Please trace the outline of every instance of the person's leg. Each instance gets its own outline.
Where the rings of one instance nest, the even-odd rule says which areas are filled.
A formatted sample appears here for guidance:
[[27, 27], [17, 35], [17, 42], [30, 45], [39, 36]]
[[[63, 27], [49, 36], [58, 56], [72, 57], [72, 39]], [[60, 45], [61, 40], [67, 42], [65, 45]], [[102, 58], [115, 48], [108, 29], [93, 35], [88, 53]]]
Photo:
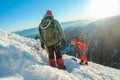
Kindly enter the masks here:
[[80, 50], [80, 57], [79, 55], [81, 62], [80, 63], [84, 64], [88, 64], [88, 60], [86, 56], [86, 54], [84, 50]]
[[65, 68], [63, 59], [62, 58], [61, 48], [59, 44], [58, 46], [54, 46], [55, 49], [56, 59], [58, 66], [58, 68], [63, 69]]
[[85, 64], [88, 64], [88, 59], [86, 55], [87, 49], [83, 51]]
[[46, 47], [48, 48], [49, 55], [49, 59], [48, 62], [49, 60], [49, 65], [53, 67], [56, 67], [55, 59], [54, 54], [54, 46], [48, 46], [50, 47]]
[[85, 57], [83, 53], [80, 53], [80, 57], [81, 61], [84, 60]]
[[82, 53], [80, 55], [81, 63], [88, 64], [88, 60], [86, 56]]

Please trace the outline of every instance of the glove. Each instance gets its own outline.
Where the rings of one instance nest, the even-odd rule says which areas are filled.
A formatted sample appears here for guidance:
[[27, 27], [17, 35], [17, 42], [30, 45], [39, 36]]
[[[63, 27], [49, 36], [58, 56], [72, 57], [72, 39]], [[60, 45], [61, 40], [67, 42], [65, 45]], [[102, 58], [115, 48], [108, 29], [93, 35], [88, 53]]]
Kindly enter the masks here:
[[61, 43], [62, 51], [66, 46], [66, 41], [63, 37], [63, 39], [61, 39]]
[[62, 42], [64, 45], [65, 47], [66, 45], [66, 41], [63, 37]]
[[45, 43], [41, 42], [41, 46], [44, 50], [44, 44]]

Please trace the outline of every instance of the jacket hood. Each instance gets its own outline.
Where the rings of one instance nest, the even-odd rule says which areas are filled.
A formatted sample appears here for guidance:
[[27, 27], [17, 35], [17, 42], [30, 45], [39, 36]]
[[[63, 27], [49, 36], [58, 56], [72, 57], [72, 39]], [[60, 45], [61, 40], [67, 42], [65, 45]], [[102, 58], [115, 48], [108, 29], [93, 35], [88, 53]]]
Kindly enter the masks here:
[[55, 17], [51, 14], [45, 14], [43, 18], [50, 17], [54, 18]]

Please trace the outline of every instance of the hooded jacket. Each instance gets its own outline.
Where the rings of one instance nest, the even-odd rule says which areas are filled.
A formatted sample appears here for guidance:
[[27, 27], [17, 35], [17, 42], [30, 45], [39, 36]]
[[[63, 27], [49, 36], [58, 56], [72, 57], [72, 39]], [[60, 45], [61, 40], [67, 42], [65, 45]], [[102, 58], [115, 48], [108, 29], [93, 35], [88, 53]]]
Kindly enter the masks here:
[[64, 38], [65, 40], [65, 35], [61, 27], [61, 26], [57, 20], [55, 20], [53, 15], [51, 14], [45, 14], [43, 18], [43, 19], [48, 17], [52, 17], [53, 19], [54, 25], [60, 36], [59, 40], [54, 40], [56, 39], [45, 41], [43, 40], [45, 35], [42, 34], [41, 31], [42, 30], [40, 26], [39, 24], [40, 39], [41, 43], [43, 43], [47, 46], [51, 46], [56, 44], [59, 43], [57, 42], [61, 40], [60, 39]]

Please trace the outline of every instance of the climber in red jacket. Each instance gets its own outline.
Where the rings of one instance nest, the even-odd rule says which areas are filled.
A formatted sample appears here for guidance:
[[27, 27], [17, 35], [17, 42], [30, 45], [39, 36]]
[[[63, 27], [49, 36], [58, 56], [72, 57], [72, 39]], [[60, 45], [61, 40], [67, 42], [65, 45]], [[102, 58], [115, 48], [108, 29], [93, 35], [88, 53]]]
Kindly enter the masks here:
[[86, 51], [87, 47], [86, 43], [82, 41], [77, 41], [76, 39], [72, 39], [74, 40], [71, 40], [71, 44], [76, 46], [77, 54], [79, 54], [79, 57], [81, 61], [80, 60], [80, 64], [83, 64], [88, 65], [88, 60], [86, 56]]

